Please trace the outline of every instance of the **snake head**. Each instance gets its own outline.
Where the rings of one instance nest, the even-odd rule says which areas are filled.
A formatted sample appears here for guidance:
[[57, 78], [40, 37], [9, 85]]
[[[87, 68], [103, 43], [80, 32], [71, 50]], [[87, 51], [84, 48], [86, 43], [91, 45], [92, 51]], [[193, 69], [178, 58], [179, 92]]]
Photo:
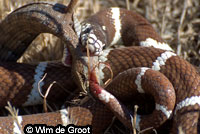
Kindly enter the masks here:
[[107, 38], [105, 32], [105, 28], [100, 26], [99, 24], [90, 22], [90, 23], [85, 22], [81, 24], [82, 28], [81, 26], [81, 32], [80, 37], [81, 43], [84, 48], [85, 52], [86, 50], [87, 44], [89, 49], [89, 50], [92, 55], [100, 55], [102, 52], [104, 46], [106, 45], [107, 41], [106, 42]]

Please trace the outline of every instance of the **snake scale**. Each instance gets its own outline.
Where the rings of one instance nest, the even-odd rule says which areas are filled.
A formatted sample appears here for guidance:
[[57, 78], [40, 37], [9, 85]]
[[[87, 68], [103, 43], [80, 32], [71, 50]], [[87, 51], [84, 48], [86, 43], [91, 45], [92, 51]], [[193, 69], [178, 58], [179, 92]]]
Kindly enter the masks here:
[[[75, 120], [77, 125], [87, 125], [89, 124], [93, 126], [93, 133], [101, 133], [108, 125], [111, 121], [114, 114], [124, 124], [131, 129], [132, 125], [130, 119], [133, 117], [132, 112], [127, 109], [124, 103], [129, 103], [139, 95], [150, 94], [155, 99], [155, 108], [151, 114], [147, 115], [137, 115], [136, 124], [136, 129], [141, 130], [150, 127], [158, 128], [167, 120], [172, 120], [173, 125], [169, 133], [177, 134], [180, 130], [187, 134], [197, 133], [200, 104], [200, 87], [199, 85], [200, 77], [195, 67], [172, 52], [171, 48], [167, 45], [155, 31], [149, 22], [148, 22], [141, 16], [134, 12], [118, 8], [111, 8], [99, 12], [84, 21], [80, 24], [74, 17], [72, 8], [77, 1], [72, 1], [68, 7], [55, 3], [35, 3], [26, 5], [16, 10], [6, 17], [0, 24], [0, 58], [1, 62], [0, 71], [1, 77], [0, 81], [1, 95], [1, 106], [4, 106], [7, 101], [11, 101], [12, 105], [32, 105], [37, 97], [40, 99], [38, 102], [42, 101], [37, 91], [37, 84], [44, 74], [47, 73], [47, 78], [40, 86], [45, 92], [49, 84], [54, 80], [61, 84], [66, 89], [72, 93], [77, 87], [81, 90], [89, 89], [92, 95], [99, 99], [95, 101], [91, 98], [79, 106], [71, 106], [56, 112], [32, 115], [18, 116], [18, 121], [23, 127], [27, 124], [40, 124], [54, 125], [61, 124], [65, 125], [69, 123], [69, 120]], [[50, 33], [55, 35], [65, 41], [66, 45], [63, 60], [64, 64], [53, 62], [52, 63], [42, 62], [37, 65], [35, 64], [16, 63], [17, 59], [21, 56], [29, 45], [40, 33]], [[10, 117], [0, 117], [0, 133], [21, 133], [20, 128], [15, 121]], [[54, 86], [48, 97], [49, 101], [63, 100], [69, 94], [63, 91], [59, 86]], [[113, 80], [104, 88], [104, 84], [110, 77], [110, 71], [106, 64], [111, 68], [113, 75]], [[128, 47], [113, 49], [108, 47], [119, 43], [123, 43]], [[89, 60], [86, 52], [86, 47], [87, 43], [91, 55]], [[72, 28], [73, 24], [76, 32]], [[73, 77], [74, 82], [70, 81]], [[98, 67], [93, 66], [98, 64]], [[72, 61], [68, 62], [70, 58]]]

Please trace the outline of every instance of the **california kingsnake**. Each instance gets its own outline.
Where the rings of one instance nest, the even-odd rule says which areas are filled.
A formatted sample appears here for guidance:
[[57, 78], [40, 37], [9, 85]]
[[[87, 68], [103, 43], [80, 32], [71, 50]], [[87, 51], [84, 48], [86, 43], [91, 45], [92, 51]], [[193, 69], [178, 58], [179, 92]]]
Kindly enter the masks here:
[[[39, 3], [34, 3], [28, 4], [16, 10], [6, 17], [0, 24], [0, 55], [1, 65], [0, 69], [1, 79], [1, 96], [10, 96], [10, 99], [6, 98], [1, 105], [2, 107], [9, 100], [13, 104], [19, 106], [27, 103], [25, 98], [33, 97], [33, 99], [41, 96], [33, 96], [35, 95], [39, 95], [37, 91], [34, 87], [39, 83], [37, 83], [47, 72], [47, 75], [42, 83], [41, 88], [43, 95], [46, 91], [46, 87], [54, 81], [58, 82], [52, 86], [53, 92], [50, 90], [49, 95], [53, 97], [47, 97], [47, 101], [58, 103], [56, 98], [60, 98], [57, 100], [67, 99], [69, 94], [74, 94], [77, 87], [72, 80], [71, 69], [62, 65], [60, 62], [45, 62], [29, 64], [23, 63], [16, 63], [17, 59], [21, 56], [33, 40], [41, 33], [50, 33], [55, 35], [65, 41], [66, 44], [71, 47], [76, 46], [77, 38], [71, 27], [72, 19], [72, 13], [68, 10], [71, 8], [57, 3], [41, 2]], [[12, 117], [0, 117], [0, 133], [15, 133], [20, 134], [26, 124], [40, 124], [55, 125], [60, 124], [65, 125], [75, 121], [75, 124], [84, 126], [90, 124], [93, 126], [93, 132], [97, 133], [109, 125], [112, 115], [104, 105], [99, 102], [95, 102], [90, 99], [83, 104], [76, 106], [68, 107], [68, 109], [65, 108], [57, 112], [39, 114], [23, 116], [17, 116], [17, 121]], [[25, 94], [37, 93], [32, 95], [27, 95]], [[12, 80], [6, 79], [11, 78]], [[13, 85], [15, 85], [13, 89]]]
[[[61, 62], [54, 62], [50, 63], [46, 62], [41, 62], [36, 64], [14, 63], [10, 62], [4, 63], [6, 62], [0, 62], [0, 76], [1, 74], [0, 83], [1, 83], [0, 90], [1, 97], [0, 100], [0, 107], [7, 105], [7, 101], [10, 101], [12, 105], [17, 106], [29, 106], [43, 103], [43, 99], [38, 91], [38, 87], [39, 85], [41, 89], [41, 93], [44, 95], [47, 90], [49, 85], [54, 82], [52, 80], [56, 81], [48, 95], [47, 100], [51, 102], [58, 102], [62, 103], [66, 100], [66, 96], [69, 96], [71, 93], [76, 87], [75, 82], [74, 84], [71, 80], [71, 70], [70, 68], [66, 68]], [[39, 82], [45, 74], [46, 73], [47, 75], [43, 81]], [[58, 70], [59, 71], [54, 71], [54, 70]]]
[[[178, 110], [176, 114], [173, 118], [174, 122], [173, 133], [177, 133], [179, 125], [180, 125], [185, 133], [195, 133], [198, 117], [198, 111], [193, 111], [193, 114], [186, 111], [188, 110], [199, 110], [199, 88], [198, 86], [199, 76], [193, 66], [184, 60], [180, 58], [171, 52], [153, 48], [141, 47], [130, 47], [128, 48], [113, 49], [108, 49], [104, 50], [102, 54], [96, 53], [99, 56], [92, 56], [91, 58], [96, 62], [108, 62], [113, 71], [114, 76], [130, 68], [135, 67], [148, 67], [153, 69], [158, 70], [166, 76], [172, 83], [174, 87], [176, 95], [176, 110]], [[44, 22], [36, 25], [42, 24], [40, 28], [41, 31], [34, 30], [28, 29], [31, 31], [22, 31], [23, 34], [19, 37], [21, 30], [8, 36], [12, 39], [10, 39], [11, 45], [7, 46], [5, 42], [1, 43], [4, 47], [1, 46], [3, 52], [1, 56], [2, 61], [10, 60], [15, 61], [18, 57], [13, 58], [13, 54], [19, 56], [36, 36], [38, 34], [42, 32], [49, 32], [54, 34], [69, 42], [69, 38], [65, 39], [64, 35], [58, 32], [63, 30], [58, 28], [60, 27], [54, 28], [59, 24], [68, 30], [65, 34], [70, 37], [70, 35], [66, 34], [70, 31], [68, 27], [66, 28], [66, 23], [62, 23], [61, 17], [61, 13], [51, 11], [53, 15], [56, 19], [57, 23], [48, 23], [49, 20], [47, 18], [37, 17]], [[97, 102], [93, 102], [93, 105], [85, 106], [86, 104], [78, 108], [84, 107], [90, 110], [87, 114], [92, 112], [93, 117], [89, 116], [86, 118], [85, 114], [77, 114], [82, 120], [77, 124], [83, 125], [83, 122], [90, 120], [89, 123], [93, 124], [95, 133], [99, 128], [100, 132], [103, 127], [96, 124], [108, 124], [112, 117], [110, 112], [105, 112], [103, 106]], [[82, 46], [75, 48], [75, 49], [70, 46], [69, 49], [72, 55], [72, 75], [76, 75], [76, 81], [79, 87], [82, 89], [85, 83], [82, 78], [86, 78], [87, 81], [87, 58], [84, 51], [82, 53]], [[51, 9], [55, 9], [55, 4], [49, 4], [45, 3], [36, 6], [34, 4], [26, 6], [17, 11], [26, 11], [28, 13], [31, 11], [31, 7], [34, 9], [41, 9], [39, 10], [50, 12]], [[117, 85], [112, 83], [105, 89], [107, 89], [118, 98], [122, 101], [124, 101], [123, 98], [127, 99], [126, 97], [130, 95], [129, 91], [125, 92], [119, 88], [115, 90], [111, 87]], [[98, 79], [102, 83], [106, 81], [109, 77], [109, 71], [104, 67], [106, 65], [100, 64]], [[10, 26], [6, 25], [7, 21], [3, 21], [0, 26], [4, 29], [0, 36], [1, 38], [5, 34], [17, 29], [11, 27], [9, 32], [5, 30]], [[139, 42], [144, 41], [151, 35], [154, 35], [155, 31], [149, 30], [150, 33], [143, 37], [143, 32], [140, 33], [138, 29], [138, 34], [141, 39], [135, 39], [139, 41]], [[143, 78], [143, 74], [146, 75], [147, 70], [142, 73], [137, 72], [140, 74], [136, 77], [137, 83], [141, 83], [141, 78]], [[2, 131], [9, 129], [5, 125], [1, 124]], [[155, 36], [159, 39], [155, 39], [154, 42], [160, 42], [161, 37]], [[58, 6], [56, 11], [62, 11], [63, 7]], [[191, 120], [195, 123], [193, 128], [189, 128], [191, 124]], [[6, 118], [2, 118], [2, 120], [7, 120], [10, 124], [14, 123]], [[97, 50], [95, 46], [92, 50], [92, 45], [90, 51]], [[28, 120], [32, 117], [28, 116], [24, 118]], [[7, 19], [8, 22], [11, 22], [11, 20], [16, 18]], [[16, 35], [17, 38], [12, 38], [13, 34]], [[17, 48], [21, 43], [23, 47]], [[16, 47], [11, 46], [16, 42]], [[35, 13], [29, 15], [35, 17]], [[104, 116], [96, 116], [94, 115], [100, 115], [104, 114]], [[40, 118], [46, 117], [50, 117], [45, 115]], [[193, 87], [198, 88], [193, 91]], [[180, 118], [184, 120], [176, 120], [180, 117]], [[73, 39], [73, 35], [71, 35], [71, 40]], [[127, 85], [122, 88], [126, 89]], [[17, 42], [19, 38], [21, 42]], [[143, 84], [141, 87], [145, 89]], [[13, 14], [18, 14], [15, 11]], [[101, 108], [97, 107], [99, 104]], [[121, 86], [126, 83], [120, 84]], [[17, 17], [20, 17], [19, 13]], [[43, 30], [42, 26], [45, 26]], [[153, 40], [150, 38], [150, 42]], [[5, 55], [9, 53], [11, 55]], [[184, 91], [188, 91], [187, 94]], [[103, 123], [99, 123], [100, 120]], [[27, 37], [27, 32], [29, 33]], [[49, 123], [51, 125], [55, 125], [50, 123]], [[19, 52], [16, 50], [20, 50]], [[184, 88], [183, 92], [182, 88]], [[184, 113], [184, 115], [180, 114]], [[103, 122], [106, 121], [107, 123]]]
[[[131, 89], [137, 89], [136, 93], [146, 93], [143, 88], [149, 88], [154, 91], [156, 90], [145, 86], [146, 82], [141, 78], [146, 77], [149, 68], [156, 71], [159, 71], [165, 75], [173, 85], [174, 88], [168, 92], [172, 102], [175, 102], [175, 107], [173, 108], [172, 103], [164, 103], [164, 105], [156, 102], [155, 106], [155, 110], [159, 110], [162, 115], [156, 117], [152, 115], [154, 117], [142, 117], [141, 122], [140, 127], [144, 129], [147, 127], [155, 127], [161, 125], [158, 123], [163, 117], [168, 119], [173, 115], [173, 126], [172, 133], [177, 133], [180, 129], [185, 133], [197, 133], [197, 126], [200, 107], [200, 92], [199, 94], [200, 89], [199, 82], [200, 78], [198, 72], [194, 67], [171, 51], [172, 50], [167, 44], [163, 43], [159, 35], [156, 33], [148, 22], [140, 16], [133, 12], [117, 8], [110, 8], [112, 9], [103, 10], [89, 18], [81, 24], [81, 28], [75, 25], [75, 29], [80, 37], [81, 47], [86, 47], [87, 43], [91, 53], [94, 54], [89, 61], [88, 57], [84, 55], [85, 50], [81, 49], [83, 53], [82, 58], [76, 60], [72, 69], [75, 69], [77, 74], [78, 85], [83, 89], [87, 87], [87, 79], [89, 78], [87, 66], [88, 62], [90, 63], [90, 69], [99, 62], [108, 63], [113, 72], [114, 77], [116, 76], [119, 80], [115, 84], [115, 78], [105, 89], [107, 90], [120, 100], [125, 101], [134, 97], [135, 95]], [[95, 81], [102, 86], [105, 81], [109, 79], [109, 70], [104, 66], [106, 65], [100, 63], [100, 64], [96, 70], [98, 79]], [[114, 113], [116, 113], [115, 108], [113, 108], [113, 102], [109, 105], [109, 99], [113, 100], [112, 94], [104, 98], [100, 97], [99, 96], [102, 89], [102, 94], [106, 94], [102, 88], [92, 84], [92, 91], [95, 96], [103, 101], [110, 106]], [[138, 44], [145, 47], [131, 47], [115, 49], [102, 49], [121, 41], [126, 45]], [[133, 69], [139, 67], [140, 73], [132, 79], [130, 75], [124, 81], [123, 78], [118, 78], [124, 73], [128, 76], [127, 69]], [[150, 94], [154, 95], [155, 102], [158, 96], [166, 95], [165, 97], [168, 98], [166, 93], [161, 93], [156, 96], [154, 92]], [[176, 99], [173, 101], [173, 95], [176, 94]], [[149, 122], [145, 126], [142, 122], [145, 122]], [[151, 48], [150, 45], [160, 49]], [[193, 121], [192, 125], [187, 120]], [[163, 85], [159, 92], [163, 92], [162, 89]], [[155, 119], [158, 118], [155, 122], [151, 120]], [[153, 79], [151, 83], [156, 82]], [[129, 118], [128, 116], [130, 124], [130, 116]], [[166, 51], [160, 50], [163, 49]]]
[[165, 43], [162, 39], [156, 32], [149, 22], [144, 18], [140, 15], [132, 11], [129, 11], [125, 9], [119, 8], [112, 8], [104, 10], [103, 10], [99, 12], [92, 16], [91, 16], [80, 24], [79, 23], [76, 18], [74, 18], [75, 22], [75, 29], [79, 36], [82, 44], [84, 47], [88, 43], [89, 50], [95, 55], [99, 55], [101, 54], [103, 49], [111, 45], [118, 44], [120, 43], [129, 46], [133, 45], [148, 46], [153, 46], [153, 47], [162, 49], [167, 50], [172, 50], [169, 45]]

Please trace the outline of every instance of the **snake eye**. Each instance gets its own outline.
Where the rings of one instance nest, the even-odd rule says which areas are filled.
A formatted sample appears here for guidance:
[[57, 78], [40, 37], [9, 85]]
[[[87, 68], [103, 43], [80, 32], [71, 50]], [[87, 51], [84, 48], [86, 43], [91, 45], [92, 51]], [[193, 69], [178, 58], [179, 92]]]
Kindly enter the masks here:
[[87, 80], [84, 74], [80, 73], [81, 80], [84, 82]]
[[90, 32], [92, 28], [90, 26], [88, 29], [87, 27], [84, 31], [84, 33], [89, 33]]

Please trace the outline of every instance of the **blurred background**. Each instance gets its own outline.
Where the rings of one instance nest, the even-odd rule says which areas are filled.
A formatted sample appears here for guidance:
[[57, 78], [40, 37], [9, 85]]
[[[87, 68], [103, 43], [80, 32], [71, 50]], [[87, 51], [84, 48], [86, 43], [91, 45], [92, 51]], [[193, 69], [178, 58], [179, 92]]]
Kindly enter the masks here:
[[[129, 7], [130, 9], [135, 11], [139, 13], [147, 19], [161, 36], [175, 51], [179, 55], [186, 59], [191, 63], [200, 66], [200, 0], [150, 0], [152, 1], [144, 0], [79, 0], [76, 10], [76, 14], [81, 21], [92, 14], [97, 12], [102, 9], [110, 7], [118, 7], [125, 8]], [[47, 60], [56, 60], [61, 58], [62, 54], [63, 46], [61, 41], [52, 35], [48, 34], [41, 34], [32, 44], [24, 55], [19, 61], [20, 62], [42, 61]], [[10, 13], [14, 10], [28, 3], [37, 2], [41, 0], [0, 0], [0, 19], [2, 20]], [[68, 6], [69, 0], [52, 0], [50, 1], [61, 3]], [[42, 1], [48, 1], [44, 0]]]

